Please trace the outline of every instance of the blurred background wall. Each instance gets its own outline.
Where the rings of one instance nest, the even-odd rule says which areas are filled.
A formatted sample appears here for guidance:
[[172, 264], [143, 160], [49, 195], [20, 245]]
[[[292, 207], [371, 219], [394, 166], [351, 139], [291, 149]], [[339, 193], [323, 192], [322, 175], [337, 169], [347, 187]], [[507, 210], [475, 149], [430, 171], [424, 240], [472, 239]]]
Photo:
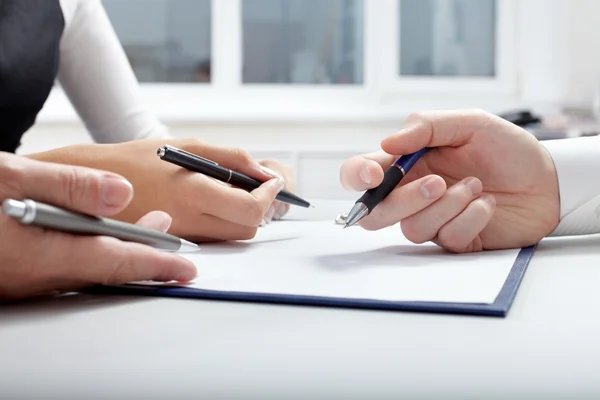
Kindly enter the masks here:
[[[595, 22], [600, 14], [600, 1], [588, 0], [102, 0], [139, 81], [146, 104], [168, 125], [175, 136], [195, 136], [211, 142], [246, 148], [256, 156], [278, 158], [296, 170], [299, 193], [308, 197], [355, 198], [338, 187], [338, 166], [349, 155], [378, 149], [379, 139], [397, 130], [410, 112], [426, 109], [476, 107], [497, 113], [526, 108], [546, 117], [562, 116], [571, 108], [594, 116], [594, 99], [600, 85], [600, 30]], [[90, 142], [87, 133], [58, 85], [32, 130], [25, 136], [21, 154], [78, 142]]]

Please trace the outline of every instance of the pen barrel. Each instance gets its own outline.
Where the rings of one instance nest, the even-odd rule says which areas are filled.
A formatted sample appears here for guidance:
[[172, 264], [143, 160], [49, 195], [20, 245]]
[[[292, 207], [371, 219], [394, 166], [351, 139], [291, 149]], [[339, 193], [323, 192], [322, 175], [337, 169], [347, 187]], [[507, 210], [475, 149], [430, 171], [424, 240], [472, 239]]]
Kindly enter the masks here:
[[148, 228], [110, 219], [101, 218], [70, 212], [50, 205], [35, 203], [34, 206], [36, 210], [32, 224], [67, 232], [80, 234], [109, 236], [117, 238], [121, 240], [135, 242], [148, 245], [162, 250], [173, 251], [177, 251], [181, 246], [181, 241], [177, 237]]
[[363, 203], [368, 209], [369, 213], [374, 209], [376, 205], [383, 201], [395, 188], [404, 176], [404, 170], [400, 167], [396, 165], [392, 165], [385, 171], [383, 180], [380, 185], [365, 192], [357, 202]]
[[[163, 160], [184, 168], [190, 171], [197, 172], [250, 192], [261, 186], [263, 182], [248, 176], [220, 166], [214, 162], [180, 149], [166, 145], [158, 149], [157, 155]], [[310, 207], [310, 203], [302, 198], [284, 190], [282, 190], [276, 197], [277, 200], [290, 204], [307, 208]]]
[[429, 147], [425, 147], [413, 153], [408, 154], [404, 155], [397, 159], [394, 165], [403, 169], [405, 175], [413, 167], [422, 156], [429, 151]]
[[[229, 183], [244, 190], [251, 191], [259, 187], [262, 183], [257, 180], [238, 173], [233, 171]], [[283, 202], [303, 207], [309, 207], [310, 203], [303, 199], [289, 192], [282, 190], [277, 194], [276, 199]]]
[[189, 170], [195, 172], [205, 175], [224, 182], [228, 182], [231, 178], [232, 171], [217, 164], [180, 150], [178, 151], [174, 151], [166, 146], [164, 154], [161, 155], [161, 159]]

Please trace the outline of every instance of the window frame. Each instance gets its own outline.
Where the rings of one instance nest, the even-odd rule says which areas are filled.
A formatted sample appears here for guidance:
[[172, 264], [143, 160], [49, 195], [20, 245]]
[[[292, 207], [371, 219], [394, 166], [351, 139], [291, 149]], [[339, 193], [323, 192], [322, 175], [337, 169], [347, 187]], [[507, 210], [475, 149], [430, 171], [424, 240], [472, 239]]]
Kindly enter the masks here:
[[[401, 12], [401, 0], [380, 0], [370, 3], [369, 11], [377, 16], [378, 30], [372, 32], [368, 42], [379, 50], [376, 58], [378, 73], [382, 77], [380, 91], [384, 95], [407, 95], [427, 93], [433, 95], [449, 96], [482, 95], [515, 95], [517, 90], [516, 73], [518, 26], [517, 22], [518, 8], [517, 0], [496, 0], [496, 4], [495, 68], [496, 74], [492, 77], [477, 77], [461, 76], [457, 77], [413, 76], [403, 76], [399, 75], [400, 53], [400, 24], [398, 20]], [[394, 52], [386, 51], [390, 48], [394, 48]]]
[[[295, 84], [242, 84], [242, 0], [212, 0], [211, 15], [211, 60], [211, 83], [140, 83], [142, 97], [148, 107], [167, 123], [274, 122], [307, 121], [396, 120], [409, 112], [424, 108], [456, 108], [476, 104], [481, 107], [501, 108], [518, 103], [517, 45], [519, 32], [518, 0], [497, 0], [496, 68], [498, 75], [492, 78], [466, 77], [402, 77], [397, 74], [400, 50], [397, 19], [401, 0], [363, 0], [363, 27], [363, 83], [345, 85]], [[38, 120], [58, 123], [78, 118], [62, 89], [56, 86]]]

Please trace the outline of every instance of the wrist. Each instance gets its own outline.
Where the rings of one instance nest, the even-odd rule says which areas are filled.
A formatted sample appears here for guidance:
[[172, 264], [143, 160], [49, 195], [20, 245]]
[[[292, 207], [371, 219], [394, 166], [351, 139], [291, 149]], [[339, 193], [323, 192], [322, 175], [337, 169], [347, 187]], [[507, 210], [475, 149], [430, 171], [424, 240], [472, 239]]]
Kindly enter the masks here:
[[540, 142], [550, 155], [555, 167], [559, 190], [560, 214], [560, 221], [556, 229], [552, 232], [552, 236], [559, 236], [600, 233], [600, 216], [597, 211], [600, 204], [600, 191], [596, 183], [600, 180], [600, 137], [585, 137], [544, 141]]

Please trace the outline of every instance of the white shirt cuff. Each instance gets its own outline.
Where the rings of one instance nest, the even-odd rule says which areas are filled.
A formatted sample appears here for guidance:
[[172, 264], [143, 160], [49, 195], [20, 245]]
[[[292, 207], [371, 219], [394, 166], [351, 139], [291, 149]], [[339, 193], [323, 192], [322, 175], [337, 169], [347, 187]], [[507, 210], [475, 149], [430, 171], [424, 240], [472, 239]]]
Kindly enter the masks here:
[[600, 137], [582, 137], [545, 141], [540, 141], [552, 157], [557, 172], [560, 198], [560, 221], [558, 226], [549, 236], [564, 236], [600, 233]]

